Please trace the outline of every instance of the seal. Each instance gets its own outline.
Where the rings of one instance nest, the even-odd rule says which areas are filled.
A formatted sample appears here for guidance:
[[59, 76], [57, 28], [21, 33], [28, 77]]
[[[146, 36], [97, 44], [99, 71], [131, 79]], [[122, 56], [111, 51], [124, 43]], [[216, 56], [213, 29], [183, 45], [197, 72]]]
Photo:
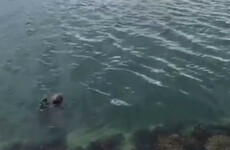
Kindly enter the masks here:
[[55, 107], [58, 108], [62, 108], [62, 103], [63, 105], [64, 98], [62, 94], [55, 94], [49, 98], [47, 97], [41, 100], [39, 105], [40, 111], [46, 110], [46, 109]]
[[66, 133], [67, 133], [65, 129], [65, 117], [63, 111], [63, 106], [64, 98], [62, 94], [54, 94], [54, 95], [47, 97], [46, 97], [40, 101], [39, 106], [38, 121], [40, 130], [44, 130], [45, 133], [46, 131], [48, 135], [53, 138], [60, 137], [65, 137]]

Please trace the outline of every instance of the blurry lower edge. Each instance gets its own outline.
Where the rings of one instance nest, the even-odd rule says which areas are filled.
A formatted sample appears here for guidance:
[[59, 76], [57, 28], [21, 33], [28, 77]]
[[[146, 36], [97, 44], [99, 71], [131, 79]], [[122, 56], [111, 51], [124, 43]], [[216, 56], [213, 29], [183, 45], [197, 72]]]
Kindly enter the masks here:
[[197, 123], [191, 124], [185, 123], [181, 123], [170, 125], [156, 125], [149, 128], [127, 131], [105, 127], [99, 129], [89, 130], [91, 129], [83, 130], [78, 130], [66, 133], [62, 132], [59, 130], [54, 130], [50, 132], [50, 136], [47, 135], [44, 139], [40, 141], [20, 140], [16, 140], [5, 142], [0, 143], [0, 149], [3, 150], [230, 150], [230, 121], [227, 119], [225, 119], [219, 123]]

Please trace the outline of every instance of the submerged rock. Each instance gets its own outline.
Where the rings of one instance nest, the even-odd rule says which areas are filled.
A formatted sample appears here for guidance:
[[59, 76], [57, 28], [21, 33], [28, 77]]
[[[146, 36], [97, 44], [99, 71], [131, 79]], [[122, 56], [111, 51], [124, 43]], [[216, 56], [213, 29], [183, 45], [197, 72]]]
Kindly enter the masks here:
[[184, 148], [186, 143], [185, 139], [182, 139], [184, 138], [177, 136], [179, 135], [170, 135], [172, 136], [163, 137], [159, 137], [157, 144], [157, 149], [160, 150], [185, 150], [185, 148]]
[[217, 135], [219, 136], [214, 136], [208, 139], [208, 142], [206, 144], [206, 149], [209, 150], [230, 150], [230, 138], [229, 136]]
[[65, 137], [60, 137], [53, 139], [54, 140], [40, 142], [24, 141], [16, 141], [9, 143], [8, 144], [5, 148], [2, 149], [5, 150], [65, 150], [67, 149], [66, 144], [66, 142]]
[[116, 134], [118, 135], [113, 135], [109, 137], [101, 139], [96, 140], [98, 141], [91, 142], [89, 146], [88, 145], [87, 150], [119, 150], [121, 149], [124, 138], [122, 134]]
[[200, 124], [196, 126], [195, 125], [194, 129], [191, 134], [191, 138], [192, 138], [198, 142], [202, 145], [206, 143], [209, 137], [211, 137], [211, 134], [209, 128], [208, 130], [208, 126], [201, 124]]
[[121, 132], [119, 130], [109, 129], [105, 128], [107, 129], [101, 128], [103, 129], [100, 129], [92, 131], [74, 131], [68, 134], [67, 137], [67, 141], [68, 149], [88, 149], [93, 147], [93, 144], [96, 148], [97, 146], [98, 145], [93, 142], [105, 141], [107, 139], [114, 139], [115, 137], [115, 135], [120, 135]]
[[154, 150], [156, 142], [157, 142], [157, 136], [153, 134], [152, 133], [150, 130], [146, 129], [144, 129], [136, 131], [133, 135], [133, 143], [136, 150]]

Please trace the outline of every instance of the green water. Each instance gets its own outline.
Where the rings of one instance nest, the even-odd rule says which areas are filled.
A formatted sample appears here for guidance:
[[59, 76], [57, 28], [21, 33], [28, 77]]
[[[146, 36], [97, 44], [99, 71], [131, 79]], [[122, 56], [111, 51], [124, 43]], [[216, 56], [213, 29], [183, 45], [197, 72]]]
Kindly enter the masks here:
[[109, 127], [127, 130], [151, 126], [158, 124], [197, 121], [214, 121], [229, 117], [230, 58], [230, 11], [230, 0], [181, 0], [119, 0], [115, 1], [105, 0], [43, 0], [39, 1], [23, 0], [19, 1], [13, 0], [1, 0], [0, 5], [0, 114], [0, 140], [19, 138], [25, 139], [42, 137], [51, 124], [40, 122], [40, 114], [38, 109], [39, 101], [46, 95], [51, 95], [55, 93], [63, 93], [65, 100], [64, 109], [55, 116], [54, 125], [60, 126], [67, 134], [84, 128], [104, 128]]

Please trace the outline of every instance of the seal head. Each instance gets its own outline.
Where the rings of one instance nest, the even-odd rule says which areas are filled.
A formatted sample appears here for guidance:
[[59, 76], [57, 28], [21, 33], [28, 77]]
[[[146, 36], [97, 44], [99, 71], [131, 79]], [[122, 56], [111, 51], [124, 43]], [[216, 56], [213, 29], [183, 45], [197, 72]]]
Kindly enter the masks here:
[[62, 95], [60, 94], [54, 94], [56, 95], [52, 96], [50, 102], [51, 100], [51, 102], [54, 107], [60, 107], [62, 104], [64, 99]]
[[39, 104], [40, 111], [42, 111], [46, 109], [55, 107], [58, 108], [62, 108], [62, 103], [63, 105], [64, 98], [62, 94], [54, 94], [53, 96], [49, 98], [45, 98], [41, 101], [40, 102], [40, 106]]

